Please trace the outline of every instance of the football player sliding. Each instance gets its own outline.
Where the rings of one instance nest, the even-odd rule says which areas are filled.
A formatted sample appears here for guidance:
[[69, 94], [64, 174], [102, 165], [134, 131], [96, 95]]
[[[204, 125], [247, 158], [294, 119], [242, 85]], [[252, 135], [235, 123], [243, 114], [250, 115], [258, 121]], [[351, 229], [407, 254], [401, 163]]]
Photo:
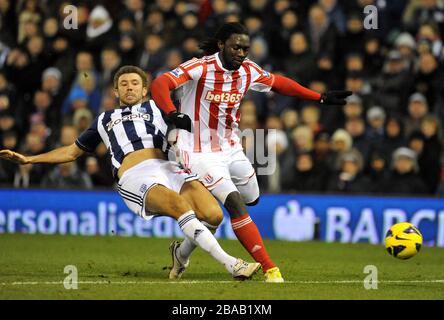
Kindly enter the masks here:
[[[208, 228], [215, 229], [221, 222], [223, 218], [222, 210], [214, 198], [193, 175], [179, 168], [178, 164], [165, 159], [167, 125], [163, 119], [161, 112], [153, 101], [143, 101], [147, 94], [147, 77], [143, 70], [134, 66], [124, 66], [117, 71], [114, 78], [115, 94], [120, 103], [118, 108], [101, 113], [93, 122], [90, 128], [84, 131], [72, 145], [55, 149], [46, 153], [30, 156], [7, 150], [0, 151], [0, 157], [21, 164], [43, 163], [56, 164], [74, 161], [86, 152], [94, 152], [97, 146], [103, 141], [110, 152], [114, 176], [117, 180], [118, 192], [128, 207], [135, 213], [148, 220], [155, 215], [165, 215], [176, 219], [187, 240], [194, 245], [200, 247], [224, 266], [235, 279], [242, 280], [251, 278], [261, 267], [259, 263], [247, 263], [228, 254], [224, 251]], [[182, 267], [173, 264], [174, 269]], [[181, 253], [173, 251], [176, 256]]]

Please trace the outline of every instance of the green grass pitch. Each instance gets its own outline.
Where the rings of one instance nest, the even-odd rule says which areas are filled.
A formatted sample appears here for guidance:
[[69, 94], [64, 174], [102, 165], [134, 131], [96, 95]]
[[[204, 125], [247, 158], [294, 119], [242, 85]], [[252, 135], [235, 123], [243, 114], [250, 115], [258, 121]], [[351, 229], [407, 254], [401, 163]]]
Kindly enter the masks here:
[[[382, 245], [306, 242], [265, 241], [270, 255], [280, 267], [286, 282], [282, 284], [268, 284], [263, 282], [263, 276], [261, 272], [251, 280], [242, 282], [233, 281], [223, 267], [199, 249], [194, 252], [190, 266], [180, 281], [168, 281], [166, 268], [170, 263], [169, 247], [170, 239], [108, 237], [48, 236], [39, 235], [0, 234], [0, 299], [214, 299], [218, 300], [231, 299], [397, 299], [444, 299], [444, 249], [426, 247], [416, 256], [406, 262], [389, 256]], [[66, 290], [62, 282], [68, 274], [63, 274], [66, 265], [76, 265], [78, 272], [78, 290]], [[222, 247], [232, 255], [252, 261], [239, 242], [232, 240], [220, 240]], [[364, 271], [366, 264], [378, 267], [378, 289], [366, 290], [363, 281], [367, 275]]]

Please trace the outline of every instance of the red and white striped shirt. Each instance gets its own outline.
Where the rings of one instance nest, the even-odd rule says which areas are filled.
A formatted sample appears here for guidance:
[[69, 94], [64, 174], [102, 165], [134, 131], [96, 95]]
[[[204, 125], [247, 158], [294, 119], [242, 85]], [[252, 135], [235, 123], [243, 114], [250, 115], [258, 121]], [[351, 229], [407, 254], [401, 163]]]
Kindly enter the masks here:
[[181, 64], [178, 68], [165, 74], [174, 82], [176, 88], [182, 87], [182, 93], [180, 101], [180, 112], [187, 114], [194, 122], [194, 132], [190, 133], [181, 129], [177, 141], [179, 149], [190, 152], [212, 152], [226, 150], [239, 143], [238, 128], [240, 117], [240, 103], [249, 89], [264, 92], [270, 91], [274, 81], [274, 76], [261, 68], [249, 59], [245, 59], [240, 68], [234, 71], [225, 69], [219, 58], [219, 52], [210, 56], [205, 56], [199, 59], [194, 58]]

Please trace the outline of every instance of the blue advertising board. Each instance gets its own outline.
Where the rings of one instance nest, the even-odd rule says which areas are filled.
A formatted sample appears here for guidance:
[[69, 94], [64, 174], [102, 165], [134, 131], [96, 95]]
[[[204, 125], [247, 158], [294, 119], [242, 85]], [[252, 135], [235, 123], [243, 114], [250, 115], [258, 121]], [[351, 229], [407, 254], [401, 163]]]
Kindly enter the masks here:
[[[259, 204], [254, 207], [249, 207], [249, 211], [264, 238], [294, 241], [311, 240], [315, 237], [324, 241], [383, 243], [385, 233], [392, 224], [403, 221], [410, 221], [420, 229], [423, 234], [425, 245], [444, 247], [444, 199], [428, 198], [377, 197], [363, 196], [310, 195], [262, 195]], [[152, 237], [182, 237], [182, 233], [175, 221], [167, 217], [158, 217], [147, 221], [134, 214], [129, 210], [116, 192], [98, 191], [24, 190], [1, 189], [0, 194], [0, 233], [28, 233], [88, 235], [110, 235]], [[227, 213], [225, 211], [225, 219], [216, 234], [217, 237], [235, 239]]]

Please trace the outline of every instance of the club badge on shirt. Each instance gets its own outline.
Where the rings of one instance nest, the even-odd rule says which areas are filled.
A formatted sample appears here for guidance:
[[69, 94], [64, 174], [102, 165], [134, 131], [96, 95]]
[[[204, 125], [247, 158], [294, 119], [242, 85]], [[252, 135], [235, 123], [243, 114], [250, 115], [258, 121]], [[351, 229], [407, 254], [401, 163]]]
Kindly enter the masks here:
[[169, 72], [177, 78], [181, 78], [179, 77], [184, 73], [182, 69], [178, 67], [179, 68], [177, 68]]

